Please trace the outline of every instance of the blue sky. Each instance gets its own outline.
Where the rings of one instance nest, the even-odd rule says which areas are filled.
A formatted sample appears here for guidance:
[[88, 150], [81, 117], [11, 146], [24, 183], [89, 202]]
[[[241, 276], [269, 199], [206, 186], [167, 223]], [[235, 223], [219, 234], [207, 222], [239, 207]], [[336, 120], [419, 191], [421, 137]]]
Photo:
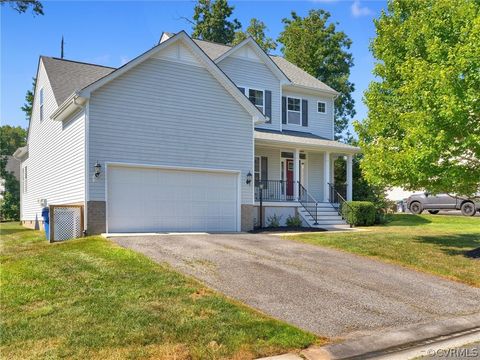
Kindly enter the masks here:
[[[132, 59], [156, 44], [162, 31], [176, 32], [182, 30], [191, 31], [191, 25], [181, 18], [192, 16], [195, 1], [43, 1], [45, 16], [33, 16], [30, 12], [20, 15], [6, 5], [1, 8], [1, 104], [0, 119], [2, 124], [28, 126], [20, 107], [24, 104], [25, 91], [31, 87], [31, 80], [35, 75], [39, 55], [60, 56], [60, 41], [63, 34], [65, 41], [65, 58], [117, 67]], [[288, 16], [292, 10], [303, 16], [311, 9], [323, 8], [332, 14], [331, 20], [339, 23], [338, 28], [346, 32], [353, 42], [351, 50], [355, 64], [351, 74], [351, 81], [357, 86], [354, 94], [357, 114], [355, 118], [361, 120], [366, 116], [366, 109], [362, 101], [362, 95], [372, 78], [371, 72], [374, 61], [368, 49], [369, 43], [375, 34], [373, 20], [386, 6], [386, 1], [346, 0], [316, 0], [312, 1], [229, 1], [235, 6], [234, 15], [246, 27], [251, 17], [259, 18], [267, 24], [269, 36], [276, 39], [283, 28], [281, 19]], [[280, 53], [279, 47], [275, 53]]]

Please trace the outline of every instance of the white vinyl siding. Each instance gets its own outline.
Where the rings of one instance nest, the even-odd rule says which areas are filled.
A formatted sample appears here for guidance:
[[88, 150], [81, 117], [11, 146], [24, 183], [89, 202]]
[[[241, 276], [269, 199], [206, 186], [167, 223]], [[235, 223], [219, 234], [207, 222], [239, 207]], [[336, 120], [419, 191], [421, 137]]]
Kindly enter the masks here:
[[228, 57], [217, 64], [237, 86], [257, 89], [268, 90], [272, 92], [272, 116], [271, 123], [257, 125], [257, 127], [267, 129], [280, 130], [281, 120], [281, 105], [280, 84], [279, 80], [264, 63], [256, 60], [248, 60], [235, 57]]
[[[177, 62], [152, 58], [139, 65], [128, 72], [95, 91], [91, 97], [89, 110], [89, 168], [92, 172], [97, 159], [104, 169], [105, 162], [112, 162], [234, 170], [240, 171], [241, 201], [245, 204], [253, 204], [253, 187], [245, 183], [246, 175], [253, 170], [253, 130], [252, 117], [218, 82], [206, 69]], [[105, 176], [101, 176], [97, 179], [90, 178], [90, 200], [105, 200]]]
[[[36, 96], [34, 102], [28, 138], [28, 148], [29, 152], [28, 159], [22, 163], [22, 167], [28, 166], [27, 192], [22, 194], [21, 211], [21, 220], [41, 220], [41, 207], [40, 200], [45, 198], [49, 205], [60, 204], [83, 203], [84, 199], [84, 170], [85, 166], [84, 147], [84, 118], [83, 111], [77, 114], [64, 123], [50, 119], [50, 115], [56, 110], [57, 106], [49, 81], [41, 61], [37, 78]], [[43, 121], [40, 121], [40, 89], [43, 89]]]
[[[308, 132], [322, 137], [328, 139], [333, 139], [333, 100], [328, 98], [323, 98], [319, 95], [317, 96], [310, 94], [300, 92], [284, 91], [282, 96], [304, 99], [308, 101], [308, 126], [301, 126], [293, 124], [289, 124], [287, 119], [287, 124], [283, 124], [283, 129], [288, 130]], [[318, 102], [325, 102], [325, 113], [318, 112]], [[300, 115], [300, 125], [301, 123], [301, 113]]]

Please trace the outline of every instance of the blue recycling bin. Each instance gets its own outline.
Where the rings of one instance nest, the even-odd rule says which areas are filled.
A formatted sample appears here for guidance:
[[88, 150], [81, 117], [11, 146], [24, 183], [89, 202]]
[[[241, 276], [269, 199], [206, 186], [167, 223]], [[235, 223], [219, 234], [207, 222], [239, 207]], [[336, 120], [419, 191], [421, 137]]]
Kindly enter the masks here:
[[44, 224], [44, 228], [47, 240], [50, 240], [49, 225], [49, 209], [48, 207], [44, 207], [42, 210], [42, 216]]

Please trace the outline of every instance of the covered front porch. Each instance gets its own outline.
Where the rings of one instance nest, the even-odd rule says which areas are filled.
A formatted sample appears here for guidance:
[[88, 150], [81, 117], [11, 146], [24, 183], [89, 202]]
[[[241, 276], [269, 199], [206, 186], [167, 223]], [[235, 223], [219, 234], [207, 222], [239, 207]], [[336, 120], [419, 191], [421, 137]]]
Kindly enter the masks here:
[[[337, 142], [323, 139], [262, 132], [257, 132], [255, 140], [255, 163], [254, 167], [255, 199], [256, 204], [261, 200], [265, 203], [273, 202], [277, 203], [282, 202], [286, 203], [307, 201], [317, 203], [331, 203], [338, 202], [338, 196], [351, 201], [353, 192], [352, 183], [352, 159], [358, 148]], [[335, 182], [335, 168], [344, 170], [346, 182]], [[335, 166], [335, 162], [341, 159], [345, 162], [345, 166]]]

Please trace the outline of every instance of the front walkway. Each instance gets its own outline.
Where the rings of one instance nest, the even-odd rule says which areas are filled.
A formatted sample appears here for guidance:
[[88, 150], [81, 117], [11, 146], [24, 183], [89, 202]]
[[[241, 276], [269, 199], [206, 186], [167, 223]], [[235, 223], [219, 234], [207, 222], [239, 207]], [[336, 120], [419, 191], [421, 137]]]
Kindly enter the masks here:
[[267, 235], [237, 234], [220, 235], [176, 235], [123, 237], [112, 239], [122, 246], [138, 251], [161, 263], [166, 262], [181, 271], [198, 278], [210, 286], [226, 294], [277, 318], [281, 319], [322, 336], [335, 337], [347, 337], [371, 334], [383, 329], [428, 322], [480, 312], [480, 289], [449, 281], [433, 276], [334, 250], [283, 240]]

